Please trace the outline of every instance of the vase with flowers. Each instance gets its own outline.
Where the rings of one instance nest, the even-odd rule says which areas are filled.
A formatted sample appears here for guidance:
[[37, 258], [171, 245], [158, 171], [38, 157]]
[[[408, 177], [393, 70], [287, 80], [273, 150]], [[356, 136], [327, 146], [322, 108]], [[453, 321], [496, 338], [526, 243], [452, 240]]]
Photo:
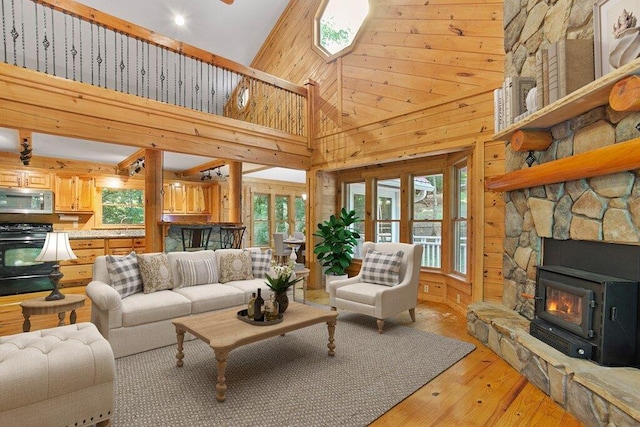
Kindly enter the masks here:
[[273, 262], [272, 269], [275, 273], [274, 278], [268, 274], [266, 276], [266, 284], [274, 293], [279, 306], [279, 313], [284, 313], [288, 307], [289, 301], [286, 293], [288, 288], [304, 278], [294, 278], [293, 262], [289, 262], [288, 264], [281, 265]]

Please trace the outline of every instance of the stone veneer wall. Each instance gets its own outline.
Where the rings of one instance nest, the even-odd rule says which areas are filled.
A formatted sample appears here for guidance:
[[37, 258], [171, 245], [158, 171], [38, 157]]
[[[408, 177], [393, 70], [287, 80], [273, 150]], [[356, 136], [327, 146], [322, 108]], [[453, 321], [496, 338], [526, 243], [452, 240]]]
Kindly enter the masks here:
[[[540, 262], [541, 238], [589, 240], [624, 243], [640, 241], [640, 185], [634, 171], [618, 174], [533, 188], [505, 193], [506, 219], [503, 264], [504, 287], [503, 304], [530, 319], [534, 314], [533, 300], [522, 295], [534, 295], [536, 267]], [[504, 11], [505, 76], [535, 76], [535, 52], [561, 39], [593, 39], [593, 0], [505, 0]], [[533, 153], [537, 160], [533, 165], [547, 162], [638, 137], [640, 133], [636, 126], [640, 120], [639, 113], [619, 114], [603, 106], [552, 128], [554, 142], [546, 151]], [[528, 167], [523, 161], [528, 153], [516, 153], [506, 146], [506, 172]]]
[[[516, 310], [529, 319], [533, 318], [534, 310], [533, 299], [523, 296], [535, 294], [536, 265], [540, 264], [541, 238], [601, 241], [615, 243], [640, 243], [640, 178], [637, 170], [585, 179], [571, 181], [505, 193], [505, 232], [503, 264], [504, 286], [503, 303], [506, 307]], [[546, 151], [533, 153], [537, 160], [534, 164], [547, 162], [640, 137], [640, 113], [619, 114], [603, 106], [551, 128], [554, 142]], [[514, 153], [507, 146], [507, 170], [511, 171], [523, 167], [527, 153]]]

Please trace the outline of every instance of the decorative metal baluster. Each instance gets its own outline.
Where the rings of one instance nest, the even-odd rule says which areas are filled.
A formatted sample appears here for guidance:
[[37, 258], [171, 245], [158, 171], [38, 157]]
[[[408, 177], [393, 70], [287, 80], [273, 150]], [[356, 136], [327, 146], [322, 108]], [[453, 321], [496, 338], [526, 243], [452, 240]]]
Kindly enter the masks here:
[[145, 42], [141, 40], [141, 47], [142, 45], [141, 51], [142, 67], [140, 72], [141, 76], [141, 92], [142, 90], [141, 96], [144, 97], [144, 91], [145, 73], [146, 75], [144, 60], [144, 54]]
[[158, 45], [155, 45], [155, 100], [158, 101], [158, 81], [159, 77], [158, 68]]
[[161, 48], [161, 52], [160, 57], [161, 65], [160, 86], [161, 98], [161, 102], [164, 102], [164, 82], [165, 78], [164, 71], [164, 48]]
[[98, 86], [101, 87], [101, 65], [103, 61], [102, 57], [101, 56], [101, 46], [100, 29], [101, 27], [99, 23], [97, 26], [97, 47], [98, 55], [96, 59], [98, 66], [97, 75], [98, 73]]
[[79, 59], [80, 67], [80, 81], [83, 82], [83, 52], [82, 31], [82, 22], [80, 18], [78, 17], [79, 38], [80, 54], [80, 61]]
[[77, 51], [75, 47], [75, 21], [73, 17], [71, 19], [71, 33], [72, 45], [71, 49], [72, 59], [72, 77], [75, 82], [76, 79], [76, 57]]
[[67, 11], [63, 12], [64, 18], [64, 38], [65, 66], [65, 78], [68, 79], [68, 33], [67, 18], [68, 16], [66, 12]]
[[182, 66], [181, 57], [179, 56], [177, 57], [178, 63], [178, 101], [177, 105], [181, 106], [182, 104], [182, 83], [183, 85], [182, 78]]
[[[188, 62], [191, 64], [191, 86], [190, 84], [191, 90], [191, 108], [193, 109], [197, 109], [197, 105], [196, 100], [198, 93], [198, 88], [196, 70], [196, 66], [195, 68], [196, 63], [192, 60]], [[194, 91], [195, 89], [195, 93], [194, 95]]]
[[[202, 61], [198, 61], [200, 65], [200, 81], [202, 85], [204, 85], [203, 76], [203, 63]], [[202, 94], [204, 91], [203, 89], [200, 93], [200, 111], [204, 111], [203, 108], [203, 101]]]
[[105, 65], [104, 69], [105, 73], [104, 78], [104, 88], [107, 88], [108, 84], [108, 77], [107, 72], [108, 68], [107, 53], [107, 29], [105, 25], [104, 27], [104, 33], [103, 31], [104, 37], [104, 61]]
[[[150, 46], [148, 42], [146, 42], [147, 44], [147, 69], [150, 73], [150, 49], [151, 51]], [[150, 76], [148, 76], [147, 81], [147, 98], [150, 98]]]
[[47, 34], [47, 29], [46, 10], [46, 6], [43, 10], [43, 27], [44, 37], [42, 43], [45, 50], [44, 53], [45, 71], [44, 69], [45, 74], [48, 74], [48, 47], [50, 46], [50, 42], [48, 41]]
[[[53, 75], [56, 76], [56, 71], [55, 50], [55, 35], [54, 18], [53, 14], [54, 12], [53, 7], [50, 7], [51, 25], [52, 34], [51, 37], [52, 57], [53, 63]], [[45, 8], [45, 12], [46, 14], [46, 10]]]
[[[15, 9], [14, 0], [11, 0], [11, 4], [12, 26], [11, 34], [13, 41], [13, 65], [17, 67], [17, 55], [16, 42], [19, 35], [16, 29], [15, 24]], [[3, 17], [3, 39], [5, 38], [4, 33], [5, 35], [4, 1], [2, 3]], [[6, 41], [5, 44], [5, 63], [7, 62], [6, 55]], [[24, 39], [24, 33], [23, 36]]]
[[124, 60], [124, 42], [125, 34], [121, 33], [120, 34], [120, 51], [121, 55], [120, 68], [121, 73], [120, 74], [120, 91], [124, 93], [125, 92], [124, 87], [124, 73], [126, 69], [128, 73], [128, 69], [125, 65]]
[[118, 46], [117, 41], [117, 37], [118, 31], [114, 30], [113, 32], [114, 36], [114, 46], [113, 44], [114, 50], [114, 90], [118, 91], [118, 66], [119, 64], [117, 60], [117, 55], [118, 51], [117, 46]]
[[6, 26], [4, 8], [5, 10], [5, 5], [4, 0], [1, 0], [0, 5], [2, 8], [2, 31], [3, 37], [4, 57], [4, 62], [7, 63], [7, 53], [6, 32]]
[[126, 77], [127, 85], [127, 94], [131, 93], [130, 92], [130, 45], [131, 39], [128, 35], [126, 38], [127, 42], [127, 57], [126, 55], [127, 61], [126, 65], [127, 75], [126, 73], [127, 79]]
[[139, 87], [138, 80], [139, 80], [138, 76], [140, 72], [139, 67], [139, 46], [138, 39], [136, 39], [136, 87], [136, 96], [139, 96]]
[[26, 57], [25, 40], [24, 19], [25, 21], [24, 14], [24, 7], [25, 1], [21, 1], [21, 26], [22, 40], [21, 38], [22, 44], [22, 52], [23, 64], [23, 68], [26, 68]]

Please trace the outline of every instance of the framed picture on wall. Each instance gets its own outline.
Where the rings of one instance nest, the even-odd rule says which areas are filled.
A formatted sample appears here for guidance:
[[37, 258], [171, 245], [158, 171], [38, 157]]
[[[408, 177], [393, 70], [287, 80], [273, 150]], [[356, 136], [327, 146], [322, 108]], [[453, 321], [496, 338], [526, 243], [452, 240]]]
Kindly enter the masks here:
[[640, 56], [640, 27], [637, 21], [640, 10], [640, 0], [597, 0], [594, 4], [594, 41], [595, 77], [598, 78]]

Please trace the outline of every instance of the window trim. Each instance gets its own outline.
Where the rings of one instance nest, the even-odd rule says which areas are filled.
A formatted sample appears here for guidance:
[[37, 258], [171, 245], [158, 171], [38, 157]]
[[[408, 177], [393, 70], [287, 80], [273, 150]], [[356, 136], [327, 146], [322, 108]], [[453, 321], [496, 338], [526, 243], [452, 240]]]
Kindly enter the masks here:
[[[470, 231], [469, 204], [470, 194], [469, 178], [470, 172], [470, 157], [465, 157], [451, 164], [452, 185], [451, 188], [451, 203], [450, 232], [450, 241], [451, 245], [450, 258], [451, 265], [450, 272], [454, 276], [462, 278], [467, 282], [470, 275], [469, 261], [470, 257], [470, 247], [471, 247], [469, 235]], [[463, 222], [466, 223], [466, 239], [465, 262], [466, 272], [458, 271], [456, 265], [457, 255], [456, 234], [456, 225]], [[465, 218], [460, 218], [458, 210], [460, 202], [459, 191], [459, 171], [464, 168], [467, 168], [467, 181], [466, 185], [467, 193], [467, 212]]]

